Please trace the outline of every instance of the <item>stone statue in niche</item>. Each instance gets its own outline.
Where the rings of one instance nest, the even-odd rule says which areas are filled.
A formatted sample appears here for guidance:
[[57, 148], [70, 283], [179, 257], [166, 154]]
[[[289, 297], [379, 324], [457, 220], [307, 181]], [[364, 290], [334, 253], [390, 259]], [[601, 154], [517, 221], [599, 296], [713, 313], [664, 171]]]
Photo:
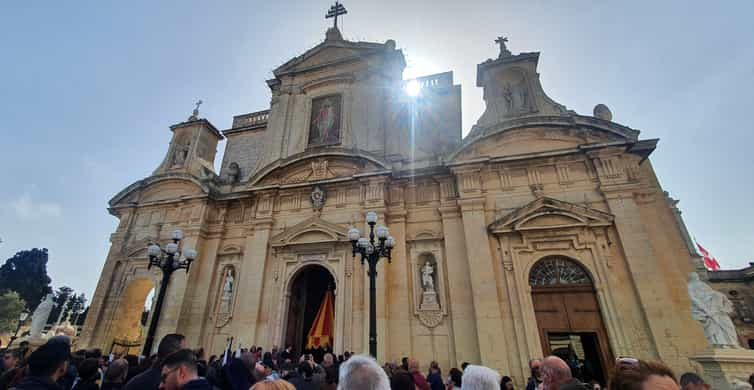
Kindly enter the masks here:
[[434, 268], [431, 263], [427, 260], [421, 270], [422, 274], [422, 286], [424, 291], [428, 291], [435, 292], [434, 277]]
[[187, 158], [189, 150], [189, 142], [184, 143], [186, 144], [178, 143], [176, 145], [173, 154], [173, 166], [183, 166]]
[[220, 313], [225, 314], [230, 314], [232, 307], [231, 308], [234, 285], [234, 277], [232, 268], [227, 268], [224, 276], [222, 292], [221, 300]]
[[421, 311], [439, 311], [440, 309], [435, 284], [435, 266], [430, 260], [426, 260], [420, 270], [421, 274], [421, 287], [422, 285], [421, 302], [418, 309]]
[[705, 335], [710, 343], [717, 348], [740, 348], [735, 327], [730, 317], [734, 310], [733, 305], [726, 295], [713, 289], [705, 283], [701, 281], [697, 273], [693, 272], [688, 275], [688, 291], [691, 302], [691, 313], [693, 318], [701, 323], [704, 329]]
[[506, 82], [502, 92], [505, 103], [505, 109], [506, 107], [505, 115], [508, 116], [526, 113], [531, 111], [529, 95], [525, 79], [523, 79], [513, 85], [509, 82]]

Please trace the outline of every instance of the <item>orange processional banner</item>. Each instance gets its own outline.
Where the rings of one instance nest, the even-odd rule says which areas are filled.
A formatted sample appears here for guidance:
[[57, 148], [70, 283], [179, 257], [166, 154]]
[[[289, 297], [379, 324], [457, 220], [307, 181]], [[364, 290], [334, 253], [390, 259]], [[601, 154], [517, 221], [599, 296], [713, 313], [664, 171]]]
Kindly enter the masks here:
[[323, 347], [328, 346], [332, 347], [334, 323], [334, 301], [332, 291], [328, 290], [325, 295], [307, 337], [307, 341], [306, 348], [315, 348], [321, 346]]

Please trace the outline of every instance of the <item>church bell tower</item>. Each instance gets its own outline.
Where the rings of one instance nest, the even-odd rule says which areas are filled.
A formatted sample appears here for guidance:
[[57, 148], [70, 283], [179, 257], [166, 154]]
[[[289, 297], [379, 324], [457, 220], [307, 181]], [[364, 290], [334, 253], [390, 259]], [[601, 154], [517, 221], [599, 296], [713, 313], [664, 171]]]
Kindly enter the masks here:
[[200, 178], [214, 175], [214, 160], [217, 150], [217, 143], [223, 139], [222, 135], [207, 119], [199, 118], [199, 105], [203, 102], [199, 99], [192, 114], [186, 121], [170, 126], [173, 135], [166, 156], [158, 168], [154, 171], [153, 175], [173, 173], [187, 173]]

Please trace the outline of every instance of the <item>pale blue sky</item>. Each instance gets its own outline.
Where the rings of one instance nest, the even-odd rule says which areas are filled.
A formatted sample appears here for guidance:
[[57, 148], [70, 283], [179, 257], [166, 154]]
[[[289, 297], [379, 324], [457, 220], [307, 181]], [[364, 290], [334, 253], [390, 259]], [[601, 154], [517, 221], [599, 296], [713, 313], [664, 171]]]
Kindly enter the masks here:
[[[233, 115], [268, 108], [269, 94], [265, 82], [274, 67], [320, 42], [330, 21], [322, 19], [330, 1], [179, 1], [3, 2], [0, 6], [0, 205], [0, 260], [6, 259], [19, 250], [34, 247], [50, 248], [49, 272], [55, 286], [69, 285], [92, 296], [117, 221], [106, 212], [107, 201], [122, 188], [151, 173], [164, 156], [170, 137], [168, 126], [186, 119], [197, 97], [205, 101], [201, 112], [219, 128], [228, 128]], [[754, 3], [750, 0], [716, 2], [666, 1], [381, 1], [345, 0], [349, 14], [342, 19], [341, 30], [346, 38], [381, 42], [393, 38], [408, 58], [410, 76], [452, 70], [462, 87], [464, 134], [482, 112], [481, 90], [475, 87], [476, 64], [496, 55], [495, 36], [508, 35], [512, 52], [541, 51], [539, 70], [543, 86], [551, 97], [579, 113], [590, 114], [595, 103], [608, 104], [617, 122], [642, 130], [642, 137], [662, 139], [651, 159], [665, 189], [678, 198], [690, 231], [728, 268], [741, 267], [754, 260], [754, 210], [750, 202], [754, 188], [752, 165], [754, 130], [749, 114], [754, 110]]]

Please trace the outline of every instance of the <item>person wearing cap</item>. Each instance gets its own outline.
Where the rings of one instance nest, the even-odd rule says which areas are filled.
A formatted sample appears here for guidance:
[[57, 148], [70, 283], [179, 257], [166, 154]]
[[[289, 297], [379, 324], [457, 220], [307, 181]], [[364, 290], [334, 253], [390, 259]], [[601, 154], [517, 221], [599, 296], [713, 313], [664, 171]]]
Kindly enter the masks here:
[[254, 376], [257, 381], [266, 380], [274, 380], [281, 379], [275, 368], [274, 361], [270, 358], [266, 357], [261, 363], [257, 363], [254, 372]]
[[185, 337], [180, 334], [168, 334], [161, 339], [157, 353], [158, 363], [140, 374], [132, 378], [125, 386], [125, 390], [156, 390], [160, 387], [161, 371], [160, 364], [167, 356], [181, 349], [185, 348]]
[[42, 345], [29, 356], [28, 361], [28, 375], [14, 388], [18, 390], [60, 390], [61, 388], [56, 382], [65, 374], [68, 367], [68, 362], [70, 355], [70, 346], [64, 343], [58, 343], [55, 342]]

